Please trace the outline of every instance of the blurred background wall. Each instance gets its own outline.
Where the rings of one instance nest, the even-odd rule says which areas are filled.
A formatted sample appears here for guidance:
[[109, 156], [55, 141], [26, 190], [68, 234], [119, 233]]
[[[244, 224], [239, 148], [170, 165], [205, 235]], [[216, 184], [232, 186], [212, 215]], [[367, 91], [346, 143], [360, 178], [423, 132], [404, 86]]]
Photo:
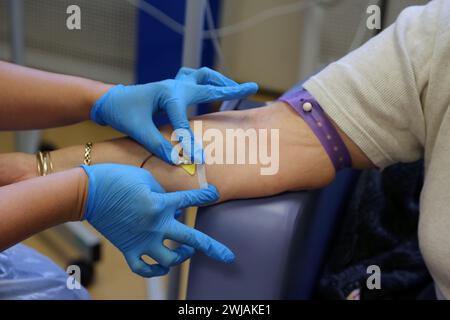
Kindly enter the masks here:
[[[181, 63], [181, 35], [168, 28], [136, 5], [140, 1], [114, 0], [24, 0], [26, 53], [25, 60], [27, 65], [60, 72], [84, 76], [105, 81], [127, 83], [156, 80], [174, 75]], [[316, 68], [335, 60], [347, 53], [368, 5], [379, 2], [375, 0], [322, 0], [321, 13], [317, 14], [316, 5], [308, 6], [308, 0], [215, 0], [210, 2], [217, 27], [236, 26], [231, 32], [227, 32], [220, 38], [223, 58], [218, 67], [230, 76], [243, 81], [258, 81], [263, 88], [277, 92], [285, 91], [302, 76], [301, 59], [310, 44], [303, 41], [308, 35], [304, 32], [313, 32], [319, 45], [317, 58], [311, 67]], [[6, 60], [10, 59], [8, 0], [0, 0], [0, 58]], [[185, 0], [145, 0], [151, 5], [160, 9], [182, 25], [184, 21]], [[82, 31], [72, 31], [65, 28], [66, 9], [69, 4], [78, 4], [82, 12]], [[408, 5], [423, 4], [426, 0], [397, 0], [389, 2], [386, 18], [387, 24], [391, 23], [402, 9]], [[212, 66], [217, 55], [209, 40], [204, 43], [203, 64]], [[321, 18], [321, 24], [316, 26], [311, 18]], [[249, 20], [257, 23], [239, 24]]]

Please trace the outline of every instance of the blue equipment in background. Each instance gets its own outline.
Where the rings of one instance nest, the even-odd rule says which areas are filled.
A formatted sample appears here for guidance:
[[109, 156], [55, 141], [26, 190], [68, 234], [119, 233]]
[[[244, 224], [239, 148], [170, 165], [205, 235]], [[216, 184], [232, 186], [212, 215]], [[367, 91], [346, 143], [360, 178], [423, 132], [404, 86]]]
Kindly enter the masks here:
[[[141, 84], [175, 77], [178, 70], [182, 65], [183, 45], [183, 36], [175, 32], [154, 18], [149, 15], [143, 10], [138, 10], [138, 22], [137, 33], [138, 37], [136, 55], [136, 82]], [[187, 0], [180, 0], [175, 2], [163, 0], [144, 0], [159, 9], [182, 25], [185, 25], [185, 16]], [[214, 48], [211, 40], [203, 40], [202, 49], [201, 66], [213, 67], [214, 63]], [[217, 21], [219, 14], [220, 0], [208, 0], [214, 20]], [[201, 114], [210, 112], [209, 104], [204, 104], [199, 106], [196, 113]], [[168, 122], [166, 116], [162, 115], [158, 115], [154, 119], [156, 123], [160, 125]], [[204, 28], [206, 31], [206, 21]]]

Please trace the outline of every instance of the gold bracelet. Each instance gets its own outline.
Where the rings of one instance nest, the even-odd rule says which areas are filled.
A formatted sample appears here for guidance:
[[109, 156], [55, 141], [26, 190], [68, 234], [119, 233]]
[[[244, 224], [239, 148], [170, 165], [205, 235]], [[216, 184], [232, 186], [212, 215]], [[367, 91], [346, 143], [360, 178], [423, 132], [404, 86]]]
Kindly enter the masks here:
[[93, 147], [93, 143], [91, 142], [87, 142], [85, 145], [84, 160], [84, 164], [89, 166], [90, 164], [91, 166], [91, 154]]
[[41, 176], [45, 176], [52, 173], [53, 171], [53, 166], [51, 156], [49, 151], [40, 151], [36, 154], [37, 160], [37, 165], [38, 175]]

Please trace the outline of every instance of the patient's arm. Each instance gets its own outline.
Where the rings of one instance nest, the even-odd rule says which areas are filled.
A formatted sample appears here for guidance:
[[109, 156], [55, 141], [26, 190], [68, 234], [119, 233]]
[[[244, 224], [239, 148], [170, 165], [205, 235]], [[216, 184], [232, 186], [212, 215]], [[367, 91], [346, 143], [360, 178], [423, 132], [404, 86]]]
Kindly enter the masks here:
[[[268, 196], [289, 190], [310, 189], [325, 186], [333, 180], [335, 174], [333, 166], [322, 146], [304, 121], [286, 103], [276, 102], [265, 107], [242, 111], [234, 111], [214, 113], [194, 118], [202, 121], [203, 130], [214, 128], [225, 134], [226, 129], [279, 129], [279, 171], [274, 175], [261, 175], [260, 168], [268, 166], [260, 164], [206, 164], [206, 171], [208, 182], [215, 185], [221, 194], [221, 201], [232, 199]], [[92, 163], [121, 163], [139, 166], [148, 155], [146, 150], [130, 139], [124, 138], [95, 144], [92, 153]], [[167, 191], [190, 189], [199, 187], [196, 176], [189, 176], [181, 167], [171, 166], [154, 156], [146, 162], [145, 169], [149, 170]], [[62, 171], [79, 165], [82, 161], [84, 150], [83, 146], [75, 146], [51, 152], [55, 171]], [[341, 132], [340, 133], [350, 152], [354, 168], [361, 168], [372, 167], [371, 163], [358, 147]], [[27, 175], [35, 175], [35, 160], [33, 156], [27, 154], [27, 160], [21, 160], [34, 170]], [[169, 138], [171, 133], [170, 127], [166, 126], [161, 129], [165, 136]], [[0, 174], [3, 162], [0, 157]], [[28, 176], [23, 174], [22, 179]], [[205, 142], [205, 148], [209, 145]]]
[[[335, 174], [333, 166], [326, 153], [316, 137], [303, 120], [285, 103], [277, 102], [265, 107], [242, 111], [232, 111], [209, 114], [196, 118], [202, 120], [203, 129], [215, 128], [223, 132], [227, 129], [279, 129], [279, 172], [274, 175], [261, 175], [260, 170], [263, 165], [237, 164], [218, 164], [206, 165], [208, 182], [217, 186], [221, 195], [221, 201], [232, 199], [259, 197], [271, 195], [290, 190], [311, 189], [325, 186], [333, 180]], [[197, 179], [193, 177], [188, 177], [184, 171], [179, 168], [168, 165], [154, 156], [149, 161], [145, 167], [156, 177], [167, 190], [175, 190], [198, 187]], [[371, 166], [370, 162], [358, 148], [341, 132], [352, 156], [354, 167], [362, 168]], [[163, 128], [166, 135], [170, 132], [169, 128]], [[205, 148], [209, 144], [205, 143]]]

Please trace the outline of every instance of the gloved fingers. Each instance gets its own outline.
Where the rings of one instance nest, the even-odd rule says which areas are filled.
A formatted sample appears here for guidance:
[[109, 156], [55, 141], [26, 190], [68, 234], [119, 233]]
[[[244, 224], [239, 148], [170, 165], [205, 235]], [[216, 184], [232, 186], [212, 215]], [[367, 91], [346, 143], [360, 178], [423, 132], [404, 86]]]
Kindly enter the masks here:
[[203, 149], [201, 145], [195, 141], [195, 137], [190, 127], [187, 115], [186, 105], [179, 100], [174, 99], [168, 102], [165, 109], [173, 128], [175, 133], [181, 144], [183, 150], [183, 154], [186, 158], [190, 159], [191, 163], [203, 163]]
[[181, 145], [183, 152], [183, 156], [180, 158], [178, 150], [172, 150], [172, 162], [176, 159], [181, 160], [181, 158], [184, 160], [189, 160], [189, 163], [202, 164], [204, 163], [204, 151], [201, 143], [196, 140], [193, 134], [191, 128], [187, 129], [176, 129], [174, 132], [177, 138]]
[[[165, 189], [161, 186], [159, 182], [153, 177], [152, 173], [147, 170], [140, 168], [135, 168], [135, 167], [132, 169], [139, 171], [139, 173], [147, 177], [145, 177], [145, 178], [150, 186], [150, 191], [158, 194], [162, 194], [166, 193]], [[117, 167], [121, 166], [123, 167], [121, 168], [126, 170], [125, 165], [112, 165]]]
[[187, 109], [188, 105], [187, 105], [178, 99], [170, 99], [166, 104], [165, 108], [165, 112], [166, 112], [171, 123], [174, 129], [178, 129], [178, 128], [190, 130], [190, 126], [187, 114]]
[[257, 84], [252, 82], [244, 83], [237, 86], [231, 86], [221, 87], [209, 85], [199, 85], [198, 90], [199, 94], [195, 96], [192, 102], [190, 102], [194, 104], [210, 102], [218, 100], [228, 100], [239, 99], [244, 98], [257, 92], [258, 88]]
[[164, 194], [165, 199], [167, 206], [178, 209], [190, 207], [195, 206], [200, 206], [212, 203], [218, 200], [220, 196], [215, 186], [209, 184], [207, 189], [198, 189], [183, 191], [178, 191]]
[[151, 183], [151, 191], [157, 193], [164, 193], [166, 192], [162, 186], [156, 181], [156, 179], [151, 176], [153, 180]]
[[195, 254], [195, 249], [192, 247], [186, 245], [182, 245], [172, 250], [175, 252], [179, 255], [183, 257], [187, 257], [187, 258], [181, 261], [181, 263], [190, 258]]
[[181, 216], [183, 215], [184, 211], [184, 209], [177, 209], [175, 212], [175, 219], [177, 219]]
[[198, 84], [206, 85], [223, 86], [238, 86], [239, 84], [233, 80], [225, 76], [218, 72], [207, 67], [203, 67], [199, 69], [195, 69], [184, 67], [182, 67], [178, 72], [175, 79], [180, 80], [185, 80], [189, 79]]
[[196, 83], [202, 85], [225, 86], [239, 86], [239, 84], [233, 80], [225, 76], [218, 72], [207, 67], [203, 67], [195, 71]]
[[141, 137], [138, 142], [142, 144], [146, 149], [153, 153], [159, 158], [170, 164], [174, 164], [171, 159], [171, 154], [173, 147], [171, 143], [166, 139], [164, 137], [159, 130], [155, 125], [151, 123], [148, 130], [149, 136], [147, 137]]
[[163, 276], [169, 272], [169, 268], [159, 264], [155, 264], [151, 265], [142, 260], [141, 256], [126, 256], [126, 260], [129, 266], [133, 272], [143, 277], [149, 278], [150, 277]]
[[164, 267], [169, 267], [174, 266], [180, 264], [191, 257], [192, 257], [195, 252], [194, 248], [184, 245], [180, 246], [174, 250], [168, 248], [162, 244], [162, 245], [147, 251], [146, 253]]
[[[175, 77], [176, 80], [185, 80], [190, 79], [188, 80], [196, 80], [193, 78], [188, 76], [198, 71], [195, 69], [187, 67], [181, 67], [177, 73]], [[194, 82], [196, 81], [192, 81]]]
[[187, 244], [197, 250], [201, 251], [208, 256], [216, 260], [221, 261], [226, 263], [230, 263], [234, 261], [235, 257], [231, 250], [224, 245], [215, 240], [203, 233], [195, 229], [189, 227], [183, 224], [178, 221], [174, 220], [169, 230], [165, 235], [170, 239], [176, 241], [183, 244]]

